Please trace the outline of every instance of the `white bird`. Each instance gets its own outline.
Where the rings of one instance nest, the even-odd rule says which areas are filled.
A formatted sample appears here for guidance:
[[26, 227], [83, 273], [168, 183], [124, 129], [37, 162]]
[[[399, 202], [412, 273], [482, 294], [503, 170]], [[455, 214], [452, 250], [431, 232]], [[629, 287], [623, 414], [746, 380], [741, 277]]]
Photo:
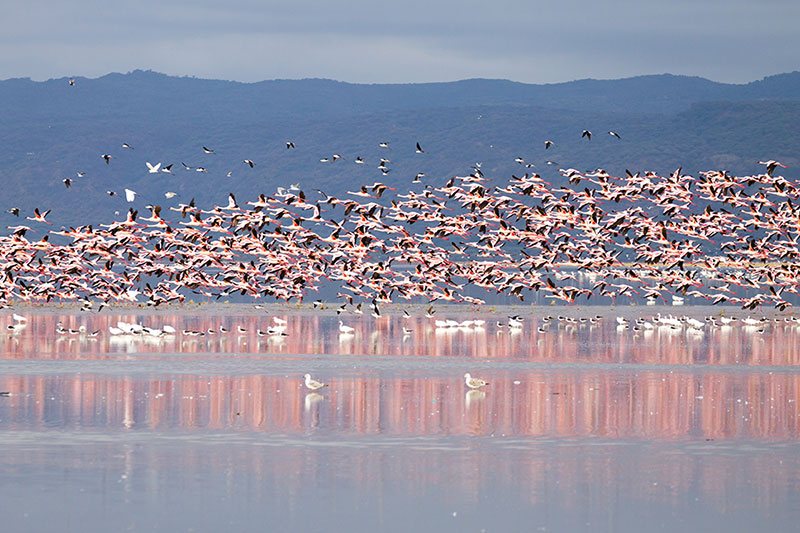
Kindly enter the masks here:
[[690, 327], [697, 329], [701, 329], [705, 326], [704, 322], [702, 322], [696, 319], [692, 318], [688, 318], [687, 317], [686, 322]]
[[339, 320], [339, 329], [340, 333], [345, 334], [351, 334], [354, 332], [354, 328], [346, 325], [344, 325], [342, 320]]
[[317, 381], [312, 379], [310, 374], [306, 373], [304, 376], [305, 382], [305, 386], [309, 389], [313, 391], [327, 386], [327, 384], [323, 383]]
[[133, 202], [135, 201], [135, 197], [137, 193], [134, 191], [126, 188], [125, 191], [126, 200], [129, 202]]
[[26, 322], [27, 320], [27, 318], [21, 315], [14, 313], [12, 316], [15, 321], [20, 322]]
[[489, 383], [481, 379], [471, 377], [470, 373], [465, 373], [464, 375], [466, 387], [467, 386], [472, 389], [477, 389], [484, 386], [489, 384]]
[[24, 329], [27, 325], [24, 323], [17, 323], [15, 324], [11, 324], [7, 325], [7, 330], [13, 333], [16, 333]]
[[150, 164], [152, 163], [146, 162], [146, 166], [148, 167], [148, 172], [154, 174], [160, 173], [159, 172], [161, 166], [161, 162], [160, 162], [155, 165]]

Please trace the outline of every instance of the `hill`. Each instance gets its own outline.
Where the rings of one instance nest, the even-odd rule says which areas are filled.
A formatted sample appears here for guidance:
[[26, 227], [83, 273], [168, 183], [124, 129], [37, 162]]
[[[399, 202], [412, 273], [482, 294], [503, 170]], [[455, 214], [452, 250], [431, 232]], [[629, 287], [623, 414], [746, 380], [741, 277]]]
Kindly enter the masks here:
[[[558, 168], [602, 169], [621, 174], [626, 169], [668, 172], [681, 165], [688, 173], [722, 167], [738, 174], [760, 172], [759, 159], [777, 159], [788, 165], [786, 177], [797, 177], [800, 160], [800, 73], [781, 74], [743, 85], [722, 84], [700, 78], [662, 75], [615, 80], [583, 80], [560, 84], [532, 85], [500, 80], [466, 80], [452, 83], [361, 85], [319, 79], [266, 81], [252, 84], [167, 76], [153, 72], [137, 71], [94, 79], [76, 78], [75, 87], [60, 79], [38, 82], [18, 78], [0, 82], [0, 147], [1, 207], [16, 206], [29, 215], [35, 207], [54, 209], [50, 217], [58, 226], [107, 221], [129, 206], [122, 197], [105, 194], [129, 188], [141, 193], [134, 205], [140, 209], [147, 203], [170, 205], [195, 197], [200, 205], [222, 204], [230, 190], [245, 200], [297, 182], [306, 190], [320, 189], [335, 195], [377, 180], [406, 191], [416, 173], [425, 172], [428, 183], [439, 184], [453, 175], [467, 173], [479, 161], [485, 174], [499, 183], [528, 170], [513, 160], [519, 156], [550, 181], [559, 182]], [[144, 161], [172, 166], [173, 174], [148, 174]], [[377, 168], [380, 157], [391, 160], [385, 175]], [[0, 222], [7, 226], [19, 220], [5, 213]], [[330, 164], [319, 161], [339, 153], [344, 158]], [[584, 128], [595, 132], [590, 142], [580, 136]], [[163, 196], [168, 190], [181, 195], [169, 201]], [[67, 190], [62, 181], [65, 177], [75, 181]], [[296, 149], [286, 149], [287, 139], [296, 143]], [[244, 158], [255, 161], [254, 169], [243, 163]], [[107, 166], [100, 154], [113, 155]], [[619, 132], [621, 140], [607, 134], [608, 130]], [[414, 153], [418, 141], [426, 153]], [[545, 138], [556, 143], [545, 151]], [[213, 148], [214, 154], [204, 153], [202, 146]], [[368, 163], [355, 165], [357, 155]]]

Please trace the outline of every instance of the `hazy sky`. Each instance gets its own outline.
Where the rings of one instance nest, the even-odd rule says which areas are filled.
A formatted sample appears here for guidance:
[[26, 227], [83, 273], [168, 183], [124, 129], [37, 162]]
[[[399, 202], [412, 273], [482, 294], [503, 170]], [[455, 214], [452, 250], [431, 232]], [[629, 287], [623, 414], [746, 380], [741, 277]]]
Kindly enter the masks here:
[[615, 78], [658, 73], [697, 75], [724, 82], [747, 82], [773, 74], [800, 69], [800, 0], [481, 0], [448, 1], [432, 0], [353, 0], [341, 3], [328, 0], [136, 0], [124, 2], [113, 0], [11, 0], [3, 3], [0, 21], [0, 78], [29, 77], [38, 80], [66, 76], [96, 77], [112, 72], [149, 69], [169, 74], [247, 81], [280, 78], [322, 77], [354, 82], [404, 82], [443, 81], [480, 77], [542, 83], [588, 78]]

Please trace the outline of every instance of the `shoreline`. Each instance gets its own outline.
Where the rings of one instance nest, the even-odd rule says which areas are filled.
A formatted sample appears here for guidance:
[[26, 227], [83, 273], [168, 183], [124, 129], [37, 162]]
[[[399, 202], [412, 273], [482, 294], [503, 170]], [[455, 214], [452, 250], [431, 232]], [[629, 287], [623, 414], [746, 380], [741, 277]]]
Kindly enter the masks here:
[[[614, 315], [629, 316], [637, 314], [641, 316], [658, 314], [667, 315], [704, 316], [709, 315], [787, 317], [796, 315], [791, 309], [782, 311], [772, 308], [751, 311], [732, 305], [648, 305], [634, 304], [613, 306], [605, 305], [538, 305], [508, 304], [481, 306], [456, 303], [428, 304], [387, 304], [380, 304], [381, 316], [400, 316], [405, 309], [413, 316], [424, 315], [427, 309], [433, 307], [435, 314], [431, 321], [440, 316], [465, 316], [469, 315], [500, 316], [516, 315], [527, 316], [579, 316], [594, 315], [609, 316]], [[71, 302], [40, 304], [26, 302], [5, 307], [5, 316], [21, 312], [37, 315], [68, 314], [94, 316], [131, 314], [150, 315], [233, 315], [310, 314], [324, 316], [336, 316], [340, 305], [324, 302], [321, 308], [315, 308], [313, 304], [285, 303], [271, 303], [263, 304], [220, 302], [190, 303], [179, 305], [167, 305], [155, 308], [144, 305], [126, 304], [105, 306], [101, 311], [85, 311], [80, 304]], [[371, 318], [367, 309], [361, 316], [349, 309], [340, 316]]]

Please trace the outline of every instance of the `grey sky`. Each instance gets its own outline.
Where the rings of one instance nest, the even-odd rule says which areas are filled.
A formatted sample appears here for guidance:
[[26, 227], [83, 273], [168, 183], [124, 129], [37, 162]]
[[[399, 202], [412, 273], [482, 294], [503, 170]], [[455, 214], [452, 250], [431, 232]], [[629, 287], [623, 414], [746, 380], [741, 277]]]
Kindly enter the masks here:
[[707, 77], [716, 81], [747, 82], [768, 75], [800, 69], [799, 0], [647, 0], [449, 1], [430, 0], [376, 1], [272, 0], [100, 1], [12, 0], [4, 4], [0, 28], [0, 78], [29, 77], [39, 80], [72, 75], [93, 77], [140, 68], [172, 74], [246, 81], [280, 78], [322, 77], [354, 82], [406, 82], [443, 81], [480, 77], [544, 83], [586, 78], [616, 78], [666, 72]]

